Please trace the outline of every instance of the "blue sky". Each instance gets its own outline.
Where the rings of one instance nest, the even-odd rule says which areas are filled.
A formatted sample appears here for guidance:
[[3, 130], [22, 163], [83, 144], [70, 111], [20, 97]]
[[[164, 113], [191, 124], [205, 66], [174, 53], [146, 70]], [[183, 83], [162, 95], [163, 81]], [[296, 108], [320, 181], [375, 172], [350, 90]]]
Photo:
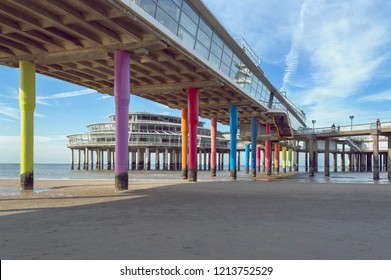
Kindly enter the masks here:
[[[391, 2], [384, 0], [294, 0], [290, 1], [282, 0], [203, 0], [206, 4], [234, 38], [244, 37], [261, 58], [261, 66], [269, 80], [278, 88], [287, 92], [287, 96], [307, 114], [307, 125], [315, 118], [316, 126], [345, 125], [350, 124], [349, 116], [354, 115], [354, 124], [372, 122], [378, 118], [391, 121], [391, 70], [390, 44], [391, 38]], [[69, 163], [69, 157], [65, 135], [86, 131], [86, 125], [95, 122], [107, 121], [109, 115], [114, 113], [114, 98], [81, 87], [43, 76], [37, 74], [37, 104], [35, 114], [35, 163]], [[0, 163], [19, 162], [19, 111], [18, 98], [19, 70], [0, 66]], [[130, 104], [130, 111], [146, 111], [180, 116], [180, 111], [176, 110], [132, 96]], [[227, 128], [220, 126], [223, 131]]]

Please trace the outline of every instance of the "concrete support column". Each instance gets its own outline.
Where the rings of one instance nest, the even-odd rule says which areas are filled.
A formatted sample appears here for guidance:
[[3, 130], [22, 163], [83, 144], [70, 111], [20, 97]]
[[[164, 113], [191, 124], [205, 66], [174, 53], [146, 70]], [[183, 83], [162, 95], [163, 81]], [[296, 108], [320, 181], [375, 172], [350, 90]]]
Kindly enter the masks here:
[[74, 150], [72, 149], [70, 149], [71, 155], [71, 167], [70, 165], [72, 171], [73, 169], [74, 171]]
[[249, 160], [250, 154], [250, 144], [245, 144], [245, 173], [248, 174], [249, 174], [249, 164], [250, 158]]
[[212, 118], [211, 121], [211, 152], [210, 154], [211, 176], [214, 177], [216, 176], [216, 162], [217, 144], [217, 118]]
[[373, 142], [373, 179], [375, 180], [379, 180], [380, 176], [379, 175], [379, 132], [377, 129], [376, 132], [372, 134]]
[[[267, 175], [270, 176], [271, 174], [271, 162], [272, 164], [271, 157], [272, 151], [271, 142], [270, 140], [266, 140], [265, 143], [265, 167]], [[270, 124], [266, 124], [266, 134], [269, 135], [270, 133]]]
[[204, 151], [204, 171], [206, 171], [206, 163], [207, 165], [206, 158], [206, 151]]
[[391, 176], [391, 137], [390, 134], [387, 138], [388, 140], [388, 144], [387, 159], [388, 159], [387, 161], [388, 177], [390, 180]]
[[136, 154], [136, 170], [142, 170], [142, 155], [141, 148], [138, 148]]
[[[319, 155], [318, 151], [315, 151], [314, 154], [314, 171], [317, 172], [318, 172], [318, 153]], [[316, 142], [316, 148], [317, 146], [317, 140]]]
[[[101, 154], [101, 168], [103, 171], [104, 167], [104, 152], [102, 149]], [[129, 170], [128, 165], [129, 165], [127, 162], [127, 167]]]
[[286, 156], [287, 150], [286, 146], [283, 146], [282, 149], [282, 163], [283, 173], [286, 173], [287, 169], [286, 162]]
[[[308, 153], [306, 150], [305, 155], [305, 172], [308, 172]], [[308, 145], [308, 142], [307, 143]]]
[[188, 159], [189, 165], [188, 180], [192, 182], [197, 182], [197, 137], [198, 119], [199, 105], [198, 88], [188, 88], [188, 112], [189, 134], [189, 161]]
[[[221, 170], [224, 170], [224, 152], [222, 152], [221, 155]], [[229, 165], [230, 167], [230, 162]]]
[[257, 147], [256, 148], [256, 168], [258, 173], [262, 172], [261, 171], [261, 147], [259, 146]]
[[342, 148], [341, 159], [341, 171], [344, 172], [345, 172], [345, 144], [342, 144]]
[[257, 143], [258, 125], [258, 120], [256, 116], [252, 116], [251, 119], [251, 175], [252, 177], [256, 177], [256, 147]]
[[234, 179], [238, 178], [237, 177], [236, 154], [237, 156], [237, 139], [238, 119], [238, 106], [232, 105], [230, 105], [230, 140], [231, 138], [230, 145], [230, 177]]
[[160, 168], [160, 154], [158, 149], [156, 149], [155, 156], [155, 170], [159, 170]]
[[330, 176], [330, 154], [329, 145], [329, 141], [327, 138], [325, 141], [325, 154], [324, 159], [325, 161], [324, 166], [325, 176]]
[[132, 170], [136, 170], [137, 168], [137, 155], [136, 151], [132, 151], [131, 154], [132, 155], [131, 160], [132, 160], [131, 167]]
[[299, 170], [299, 151], [297, 151], [299, 150], [295, 151], [294, 156], [294, 168], [295, 172], [298, 172]]
[[94, 153], [93, 155], [94, 151], [95, 150], [90, 149], [92, 150], [88, 150], [90, 151], [90, 169], [93, 170], [94, 168]]
[[202, 168], [202, 150], [199, 150], [198, 155], [198, 170], [200, 170], [201, 172]]
[[34, 185], [34, 113], [36, 102], [35, 68], [35, 63], [28, 61], [19, 61], [20, 75], [19, 102], [21, 117], [20, 115], [21, 125], [21, 134], [20, 167], [20, 190], [32, 190]]
[[150, 153], [150, 149], [147, 147], [145, 150], [145, 170], [149, 171], [150, 169], [151, 171]]
[[279, 173], [280, 159], [280, 146], [277, 142], [275, 145], [274, 143], [274, 161], [275, 165], [274, 163], [275, 172], [278, 173]]
[[107, 149], [107, 170], [111, 170], [112, 166], [111, 168], [111, 150], [109, 149]]
[[333, 171], [336, 172], [337, 172], [337, 153], [333, 153]]
[[237, 171], [240, 171], [240, 167], [241, 163], [240, 158], [240, 151], [237, 151]]
[[164, 154], [163, 157], [163, 170], [167, 171], [168, 169], [168, 152], [169, 154], [168, 148], [165, 148]]
[[81, 149], [78, 149], [78, 160], [77, 169], [80, 170], [81, 168]]
[[309, 144], [309, 175], [310, 177], [314, 177], [314, 138], [311, 137], [308, 142]]
[[115, 135], [115, 185], [116, 190], [124, 190], [128, 189], [128, 123], [129, 113], [130, 91], [130, 51], [115, 50], [114, 53], [114, 95], [116, 112], [115, 113], [115, 122], [116, 126]]
[[211, 171], [211, 153], [208, 153], [208, 171]]
[[265, 157], [266, 153], [264, 148], [262, 154], [262, 172], [266, 172], [266, 162], [265, 164], [266, 160], [266, 155]]
[[367, 156], [367, 172], [372, 172], [372, 153], [368, 153]]
[[84, 152], [84, 156], [83, 165], [85, 170], [88, 170], [89, 168], [89, 152], [88, 148], [85, 148]]
[[362, 153], [360, 156], [360, 172], [365, 172], [366, 155], [367, 154]]

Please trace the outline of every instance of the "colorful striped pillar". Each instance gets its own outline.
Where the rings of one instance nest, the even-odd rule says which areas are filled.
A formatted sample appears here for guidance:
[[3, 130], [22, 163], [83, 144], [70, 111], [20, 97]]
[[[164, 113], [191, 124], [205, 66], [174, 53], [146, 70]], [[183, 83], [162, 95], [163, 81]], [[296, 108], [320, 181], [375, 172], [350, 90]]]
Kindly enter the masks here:
[[279, 163], [280, 155], [280, 145], [276, 143], [274, 146], [274, 157], [275, 163], [274, 168], [275, 166], [275, 172], [278, 173], [279, 173], [279, 169], [280, 161]]
[[236, 180], [237, 176], [236, 162], [237, 146], [237, 139], [238, 119], [238, 106], [232, 105], [230, 105], [230, 177]]
[[198, 88], [188, 88], [188, 112], [189, 134], [189, 159], [188, 163], [189, 167], [189, 173], [188, 180], [192, 182], [197, 182], [197, 139], [198, 117], [199, 106], [198, 97]]
[[249, 164], [250, 158], [249, 160], [250, 154], [250, 144], [245, 144], [245, 173], [248, 174], [249, 174]]
[[253, 116], [251, 118], [251, 175], [252, 177], [256, 177], [256, 149], [258, 129], [258, 121], [257, 117]]
[[181, 175], [182, 179], [188, 179], [188, 109], [186, 108], [182, 108], [181, 113], [181, 122], [182, 142], [182, 171]]
[[286, 173], [287, 169], [286, 167], [287, 167], [286, 163], [287, 149], [284, 145], [282, 148], [282, 163], [283, 173]]
[[[265, 163], [266, 171], [267, 175], [271, 176], [271, 142], [270, 140], [266, 140], [265, 143]], [[266, 134], [269, 135], [270, 133], [270, 124], [266, 124]]]
[[214, 177], [216, 176], [216, 160], [217, 142], [217, 118], [212, 118], [211, 121], [211, 153], [210, 158], [211, 176]]
[[20, 178], [20, 190], [32, 190], [34, 183], [34, 131], [34, 113], [36, 101], [35, 70], [35, 63], [28, 61], [19, 61], [20, 73], [20, 78], [19, 101], [21, 116], [21, 147]]
[[259, 146], [257, 147], [256, 148], [256, 168], [258, 173], [262, 172], [261, 171], [261, 147]]
[[115, 122], [116, 128], [115, 137], [115, 186], [116, 190], [124, 190], [128, 189], [128, 123], [129, 113], [130, 91], [130, 54], [128, 51], [116, 50], [114, 53], [114, 95], [116, 112], [115, 113]]

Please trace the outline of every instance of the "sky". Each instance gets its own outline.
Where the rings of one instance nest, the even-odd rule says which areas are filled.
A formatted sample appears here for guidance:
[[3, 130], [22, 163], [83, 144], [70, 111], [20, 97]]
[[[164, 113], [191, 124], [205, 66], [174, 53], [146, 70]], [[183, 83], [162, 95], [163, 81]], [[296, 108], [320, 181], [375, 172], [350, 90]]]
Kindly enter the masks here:
[[[328, 127], [332, 124], [341, 125], [350, 125], [349, 116], [354, 115], [353, 124], [374, 122], [378, 118], [384, 121], [391, 121], [391, 16], [391, 1], [382, 0], [244, 0], [204, 0], [204, 2], [235, 40], [244, 37], [261, 59], [260, 65], [268, 79], [301, 109], [307, 114], [307, 125], [312, 126], [311, 121], [316, 119], [316, 127]], [[108, 121], [108, 116], [114, 113], [114, 102], [113, 98], [82, 87], [37, 74], [37, 103], [35, 113], [35, 163], [69, 163], [70, 153], [66, 146], [67, 142], [66, 135], [87, 131], [86, 124]], [[19, 70], [0, 65], [0, 163], [18, 163], [20, 159], [20, 115], [18, 99]], [[172, 110], [167, 107], [135, 96], [131, 96], [130, 111], [141, 111], [180, 116], [180, 110]], [[227, 130], [227, 126], [219, 126], [219, 130]]]

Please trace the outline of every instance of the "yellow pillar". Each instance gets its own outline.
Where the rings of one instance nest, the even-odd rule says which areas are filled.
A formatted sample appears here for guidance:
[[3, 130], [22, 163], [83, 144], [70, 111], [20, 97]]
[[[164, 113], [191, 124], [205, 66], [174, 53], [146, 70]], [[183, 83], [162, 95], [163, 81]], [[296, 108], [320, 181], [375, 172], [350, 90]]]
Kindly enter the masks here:
[[21, 151], [20, 174], [20, 190], [32, 190], [34, 182], [33, 170], [34, 164], [34, 113], [36, 100], [35, 85], [35, 63], [28, 61], [20, 61], [19, 65], [20, 69], [20, 79], [19, 102], [21, 114]]
[[279, 161], [280, 150], [280, 146], [279, 144], [275, 144], [274, 147], [275, 151], [274, 149], [275, 155], [274, 153], [275, 167], [275, 172], [278, 173], [279, 173], [279, 164], [280, 166]]
[[286, 173], [286, 155], [287, 149], [284, 145], [282, 148], [282, 164], [283, 172]]
[[188, 177], [188, 127], [188, 109], [186, 108], [182, 108], [181, 115], [181, 122], [182, 142], [182, 179], [187, 179]]

